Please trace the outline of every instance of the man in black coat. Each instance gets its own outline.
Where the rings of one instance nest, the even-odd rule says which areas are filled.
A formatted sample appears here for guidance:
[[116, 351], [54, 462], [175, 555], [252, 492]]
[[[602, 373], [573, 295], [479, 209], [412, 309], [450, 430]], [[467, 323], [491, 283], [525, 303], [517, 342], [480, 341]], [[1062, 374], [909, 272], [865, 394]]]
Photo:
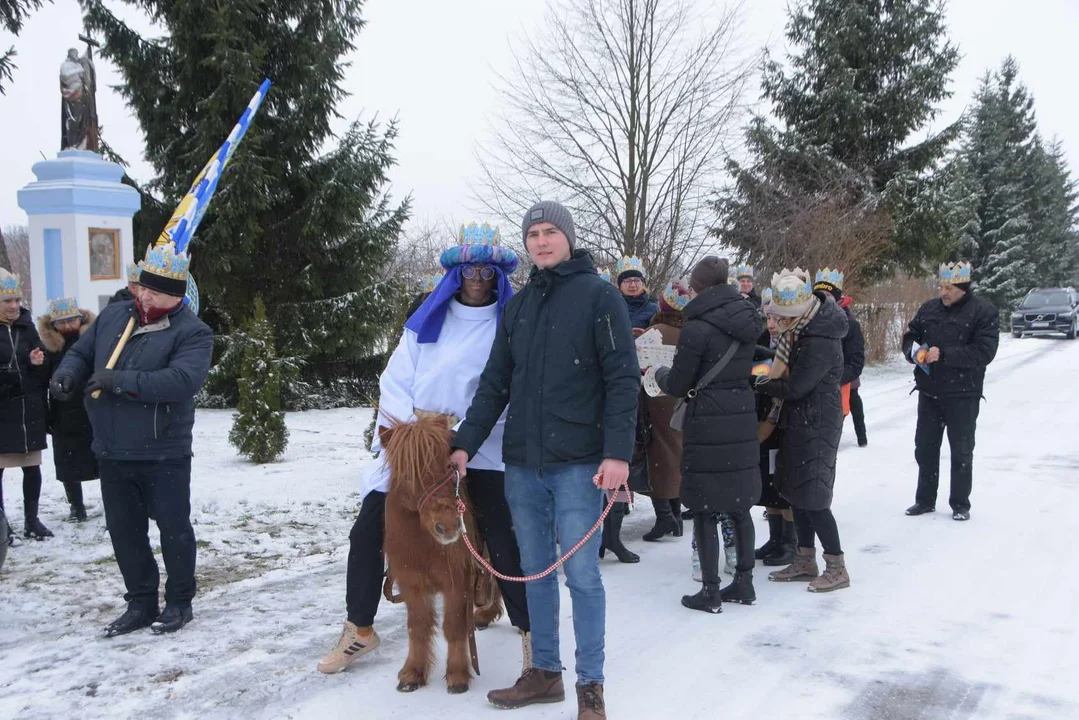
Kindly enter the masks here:
[[[68, 400], [85, 381], [85, 402], [93, 429], [93, 450], [98, 459], [106, 523], [126, 588], [127, 611], [105, 629], [108, 636], [122, 635], [151, 625], [155, 633], [176, 632], [192, 619], [191, 603], [196, 591], [195, 570], [196, 542], [190, 519], [190, 484], [195, 395], [205, 381], [210, 367], [213, 345], [212, 331], [182, 303], [187, 287], [187, 258], [166, 246], [144, 260], [137, 300], [108, 305], [87, 332], [71, 347], [54, 373], [50, 388], [57, 400]], [[160, 530], [162, 555], [168, 575], [165, 590], [166, 609], [158, 615], [159, 570], [148, 539], [148, 522], [151, 511]], [[104, 367], [130, 321], [136, 326], [113, 369]]]
[[999, 313], [992, 304], [975, 296], [970, 286], [971, 266], [962, 262], [942, 266], [939, 298], [927, 302], [921, 306], [904, 335], [902, 349], [909, 362], [924, 365], [914, 369], [919, 398], [915, 450], [919, 473], [915, 504], [906, 510], [907, 515], [917, 516], [934, 511], [939, 481], [939, 454], [945, 430], [951, 447], [951, 488], [949, 501], [955, 521], [969, 520], [976, 424], [981, 401], [986, 367], [995, 357], [999, 340]]
[[[500, 320], [490, 356], [471, 405], [456, 435], [451, 460], [462, 475], [506, 408], [503, 457], [506, 467], [506, 488], [525, 574], [537, 574], [556, 562], [559, 546], [563, 552], [575, 546], [599, 520], [604, 490], [615, 490], [627, 481], [634, 443], [640, 373], [627, 309], [616, 288], [600, 279], [589, 253], [574, 249], [575, 235], [571, 214], [557, 202], [543, 201], [528, 210], [522, 224], [522, 236], [534, 266], [527, 285], [509, 301]], [[602, 712], [605, 626], [605, 595], [598, 564], [599, 534], [595, 534], [563, 566], [573, 605], [578, 703], [580, 711]], [[532, 638], [533, 664], [511, 688], [493, 691], [487, 696], [492, 703], [505, 709], [564, 699], [558, 636], [559, 592], [555, 575], [526, 584]]]
[[843, 294], [843, 285], [845, 277], [842, 271], [826, 268], [817, 272], [813, 291], [830, 293], [847, 317], [848, 329], [842, 343], [844, 360], [843, 371], [840, 382], [841, 387], [849, 384], [850, 409], [855, 428], [858, 445], [864, 448], [867, 444], [867, 438], [862, 403], [857, 391], [865, 362], [865, 346], [864, 335], [860, 324], [851, 310], [852, 298]]

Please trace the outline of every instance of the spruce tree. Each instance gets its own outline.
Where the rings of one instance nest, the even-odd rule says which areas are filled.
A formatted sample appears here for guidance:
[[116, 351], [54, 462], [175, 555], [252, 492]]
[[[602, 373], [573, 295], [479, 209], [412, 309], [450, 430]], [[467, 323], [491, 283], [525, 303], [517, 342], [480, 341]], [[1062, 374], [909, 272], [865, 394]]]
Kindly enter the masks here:
[[239, 341], [242, 346], [242, 357], [239, 379], [239, 401], [233, 425], [229, 434], [229, 441], [244, 455], [258, 465], [276, 460], [286, 449], [289, 434], [281, 407], [281, 387], [286, 375], [290, 374], [289, 364], [278, 359], [275, 351], [273, 328], [266, 315], [265, 307], [260, 297], [256, 297], [254, 315], [247, 330]]
[[997, 72], [985, 75], [976, 94], [969, 125], [960, 151], [979, 190], [977, 223], [970, 226], [961, 238], [961, 246], [974, 266], [974, 287], [1005, 313], [1037, 282], [1036, 261], [1038, 253], [1034, 222], [1037, 171], [1043, 152], [1038, 141], [1032, 98], [1018, 79], [1018, 63], [1009, 56]]
[[204, 298], [205, 313], [220, 335], [237, 330], [258, 296], [264, 298], [280, 354], [303, 358], [303, 377], [283, 388], [289, 408], [357, 402], [357, 382], [378, 372], [377, 350], [391, 330], [382, 311], [388, 289], [379, 275], [393, 251], [407, 212], [407, 201], [395, 205], [385, 191], [397, 126], [356, 121], [338, 138], [332, 133], [347, 56], [362, 26], [360, 0], [235, 0], [219, 3], [175, 3], [164, 0], [123, 0], [124, 4], [142, 11], [166, 31], [162, 38], [144, 38], [118, 19], [102, 0], [82, 0], [87, 28], [106, 40], [101, 53], [116, 65], [123, 79], [119, 89], [139, 121], [145, 137], [145, 154], [156, 173], [148, 187], [166, 208], [174, 208], [197, 172], [220, 147], [264, 76], [275, 82], [224, 176], [191, 247], [192, 269]]
[[[17, 36], [21, 30], [25, 21], [31, 12], [40, 8], [45, 0], [0, 0], [0, 26], [10, 33]], [[5, 94], [4, 83], [12, 80], [14, 71], [17, 66], [14, 61], [17, 51], [12, 47], [0, 54], [0, 95]]]
[[721, 222], [713, 233], [751, 260], [765, 260], [760, 245], [761, 223], [772, 223], [783, 200], [834, 192], [849, 195], [844, 203], [870, 211], [882, 205], [889, 208], [895, 225], [890, 250], [882, 260], [916, 268], [927, 256], [940, 255], [953, 234], [945, 221], [943, 190], [935, 174], [949, 144], [960, 132], [958, 123], [920, 141], [912, 142], [939, 113], [938, 104], [949, 96], [949, 76], [958, 64], [958, 50], [947, 40], [943, 4], [937, 0], [803, 0], [793, 5], [785, 36], [792, 51], [785, 64], [769, 57], [763, 69], [762, 94], [779, 122], [775, 125], [758, 116], [746, 130], [749, 163], [728, 163], [734, 182], [722, 192], [715, 206]]

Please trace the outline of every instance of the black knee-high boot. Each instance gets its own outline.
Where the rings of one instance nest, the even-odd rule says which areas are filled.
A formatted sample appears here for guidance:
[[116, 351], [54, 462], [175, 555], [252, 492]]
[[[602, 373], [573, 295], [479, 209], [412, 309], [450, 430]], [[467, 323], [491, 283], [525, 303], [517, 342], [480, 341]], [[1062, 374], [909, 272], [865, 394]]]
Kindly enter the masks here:
[[676, 523], [672, 510], [670, 501], [665, 499], [657, 499], [653, 498], [652, 501], [656, 517], [655, 523], [652, 529], [643, 536], [643, 540], [650, 542], [654, 542], [669, 534], [675, 535], [678, 530], [678, 523]]
[[733, 511], [729, 513], [735, 528], [735, 543], [737, 555], [736, 571], [733, 582], [721, 591], [721, 598], [723, 602], [735, 602], [747, 605], [754, 604], [756, 597], [752, 582], [752, 570], [755, 564], [754, 552], [755, 536], [755, 529], [749, 511]]
[[722, 613], [722, 602], [720, 592], [719, 564], [722, 547], [719, 537], [718, 518], [716, 514], [694, 513], [693, 519], [694, 533], [701, 565], [702, 581], [702, 588], [697, 594], [682, 596], [682, 606], [692, 609], [712, 613]]
[[38, 517], [39, 505], [42, 482], [40, 466], [23, 468], [24, 519], [25, 517], [24, 538], [42, 540], [53, 536], [52, 532], [42, 524]]
[[672, 513], [677, 525], [677, 529], [674, 533], [674, 537], [682, 537], [684, 533], [684, 528], [680, 497], [669, 500], [672, 511]]
[[77, 481], [68, 481], [63, 483], [67, 499], [70, 505], [70, 513], [67, 522], [82, 522], [87, 520], [87, 514], [84, 502], [82, 483]]
[[769, 535], [769, 539], [759, 548], [755, 552], [755, 558], [763, 560], [781, 549], [782, 521], [782, 517], [779, 513], [768, 514]]
[[624, 545], [620, 536], [622, 524], [626, 508], [626, 503], [614, 502], [609, 513], [604, 522], [605, 537], [608, 549], [615, 554], [619, 561], [623, 563], [637, 563], [641, 560], [638, 555], [628, 550]]

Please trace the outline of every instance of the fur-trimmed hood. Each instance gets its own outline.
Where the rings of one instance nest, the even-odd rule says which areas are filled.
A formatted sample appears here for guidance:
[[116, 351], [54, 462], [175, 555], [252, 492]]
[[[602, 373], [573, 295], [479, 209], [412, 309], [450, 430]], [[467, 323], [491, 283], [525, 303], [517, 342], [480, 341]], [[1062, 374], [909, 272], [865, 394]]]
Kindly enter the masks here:
[[[52, 314], [46, 314], [38, 318], [38, 330], [42, 343], [50, 353], [60, 353], [64, 347], [64, 337], [52, 324]], [[84, 308], [78, 308], [83, 322], [79, 331], [81, 336], [96, 319], [96, 314]]]

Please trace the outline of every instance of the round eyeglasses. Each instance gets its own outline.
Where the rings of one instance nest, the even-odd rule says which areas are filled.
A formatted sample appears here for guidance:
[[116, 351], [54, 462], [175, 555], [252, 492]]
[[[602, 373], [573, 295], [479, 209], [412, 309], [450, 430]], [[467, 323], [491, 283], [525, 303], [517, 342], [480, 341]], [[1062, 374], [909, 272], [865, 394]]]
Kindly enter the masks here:
[[463, 267], [462, 276], [466, 279], [475, 279], [477, 276], [483, 280], [490, 280], [494, 278], [495, 272], [493, 268], [489, 266], [470, 266]]

